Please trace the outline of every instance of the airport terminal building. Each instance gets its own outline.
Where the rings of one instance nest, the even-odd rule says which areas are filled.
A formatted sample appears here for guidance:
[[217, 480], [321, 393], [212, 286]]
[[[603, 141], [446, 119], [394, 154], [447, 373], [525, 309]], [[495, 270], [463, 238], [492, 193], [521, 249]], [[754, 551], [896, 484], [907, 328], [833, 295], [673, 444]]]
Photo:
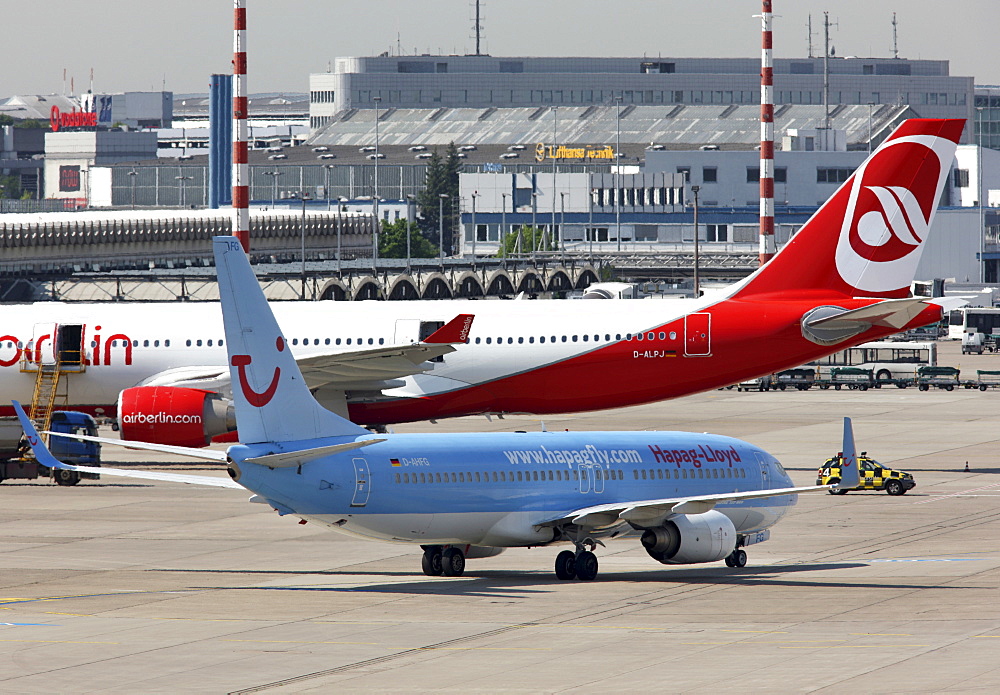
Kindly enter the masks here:
[[[432, 109], [465, 108], [491, 109], [566, 106], [612, 105], [618, 97], [622, 106], [739, 105], [760, 104], [760, 58], [663, 58], [436, 56], [381, 56], [371, 57], [343, 57], [333, 60], [330, 72], [310, 74], [310, 126], [314, 131], [357, 109]], [[923, 117], [973, 119], [974, 78], [951, 75], [948, 61], [881, 58], [834, 57], [829, 60], [829, 107], [852, 105], [910, 105]], [[824, 58], [791, 58], [774, 60], [775, 103], [779, 105], [822, 105], [824, 101]]]

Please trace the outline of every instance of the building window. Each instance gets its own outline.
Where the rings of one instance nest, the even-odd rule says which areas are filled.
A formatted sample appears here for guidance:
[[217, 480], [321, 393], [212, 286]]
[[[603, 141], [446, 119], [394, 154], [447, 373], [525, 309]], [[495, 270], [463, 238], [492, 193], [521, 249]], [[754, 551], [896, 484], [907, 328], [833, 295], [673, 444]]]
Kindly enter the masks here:
[[500, 61], [499, 66], [499, 73], [523, 73], [523, 62], [519, 61]]
[[728, 225], [722, 224], [706, 224], [706, 241], [711, 242], [724, 242], [728, 241]]
[[846, 182], [853, 172], [853, 169], [840, 167], [831, 168], [819, 167], [817, 170], [817, 183], [841, 183]]
[[969, 171], [964, 169], [955, 169], [953, 174], [954, 186], [958, 188], [967, 188], [969, 185]]
[[684, 175], [684, 182], [686, 183], [690, 181], [691, 166], [677, 166], [677, 173], [680, 173]]
[[702, 179], [704, 183], [717, 183], [717, 167], [704, 167], [702, 174]]

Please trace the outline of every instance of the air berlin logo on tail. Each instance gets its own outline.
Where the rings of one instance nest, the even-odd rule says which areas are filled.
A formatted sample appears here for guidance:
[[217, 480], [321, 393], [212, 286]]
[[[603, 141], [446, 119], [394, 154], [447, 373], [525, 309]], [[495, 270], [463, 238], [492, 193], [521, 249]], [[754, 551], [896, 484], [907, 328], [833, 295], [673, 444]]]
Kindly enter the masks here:
[[[252, 357], [248, 355], [232, 355], [231, 364], [237, 368], [240, 385], [244, 396], [251, 405], [258, 408], [266, 406], [273, 398], [279, 383], [281, 371], [279, 367], [275, 366], [270, 385], [262, 392], [258, 392], [251, 386], [245, 369], [252, 361]], [[279, 336], [276, 341], [276, 348], [278, 352], [283, 352], [285, 345], [283, 338]]]
[[940, 191], [950, 168], [955, 145], [947, 139], [926, 135], [913, 135], [888, 141], [854, 173], [835, 258], [837, 270], [845, 282], [860, 292], [884, 292], [907, 288], [912, 282], [931, 223]]

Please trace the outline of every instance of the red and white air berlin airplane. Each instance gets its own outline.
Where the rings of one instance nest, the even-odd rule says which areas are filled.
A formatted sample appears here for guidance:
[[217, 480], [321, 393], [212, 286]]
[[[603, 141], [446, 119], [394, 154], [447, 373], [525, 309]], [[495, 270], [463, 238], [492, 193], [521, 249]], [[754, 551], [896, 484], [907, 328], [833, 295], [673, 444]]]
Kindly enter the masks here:
[[[309, 387], [326, 407], [367, 426], [481, 413], [564, 413], [632, 405], [691, 394], [792, 367], [844, 348], [941, 319], [944, 299], [909, 298], [909, 289], [965, 122], [960, 120], [913, 119], [902, 123], [770, 262], [739, 283], [696, 299], [509, 302], [297, 302], [272, 305]], [[0, 329], [0, 388], [5, 400], [31, 400], [35, 374], [22, 372], [24, 360], [43, 363], [82, 354], [82, 370], [64, 378], [70, 408], [112, 415], [117, 408], [123, 438], [198, 447], [234, 427], [222, 320], [218, 303], [102, 304], [38, 303], [3, 307]]]

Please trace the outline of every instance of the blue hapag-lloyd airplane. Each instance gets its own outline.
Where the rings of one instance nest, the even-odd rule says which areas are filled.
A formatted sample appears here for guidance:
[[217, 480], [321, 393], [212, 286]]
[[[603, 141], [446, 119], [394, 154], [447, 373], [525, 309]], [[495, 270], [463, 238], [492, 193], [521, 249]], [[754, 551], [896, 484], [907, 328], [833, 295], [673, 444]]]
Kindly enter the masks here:
[[[84, 472], [246, 489], [279, 512], [322, 523], [343, 532], [370, 539], [419, 544], [424, 549], [423, 570], [427, 575], [461, 576], [467, 558], [494, 556], [505, 548], [567, 543], [576, 549], [559, 552], [554, 565], [559, 579], [594, 579], [599, 568], [594, 549], [602, 540], [637, 533], [650, 556], [664, 564], [704, 563], [725, 559], [728, 566], [745, 566], [745, 546], [768, 539], [769, 529], [796, 503], [797, 493], [826, 490], [836, 486], [795, 487], [777, 460], [759, 447], [730, 437], [682, 432], [562, 432], [375, 435], [321, 407], [310, 393], [237, 239], [217, 236], [214, 243], [226, 337], [241, 442], [225, 452], [128, 441], [128, 446], [227, 463], [232, 480], [203, 476], [70, 466], [53, 459], [18, 403], [14, 405], [40, 464]], [[844, 487], [859, 485], [851, 425], [845, 417], [844, 442]]]

